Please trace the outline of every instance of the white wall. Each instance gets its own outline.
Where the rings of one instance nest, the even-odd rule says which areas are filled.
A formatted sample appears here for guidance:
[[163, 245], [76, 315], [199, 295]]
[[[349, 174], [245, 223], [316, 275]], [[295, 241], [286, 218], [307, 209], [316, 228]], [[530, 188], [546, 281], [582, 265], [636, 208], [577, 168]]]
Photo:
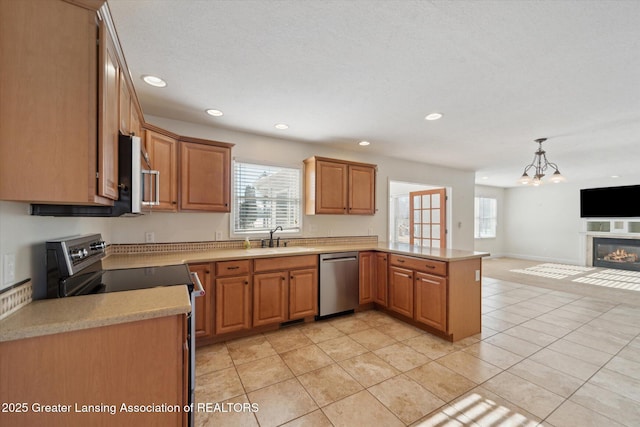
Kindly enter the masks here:
[[587, 188], [630, 185], [640, 183], [640, 176], [614, 179], [612, 178], [574, 183], [570, 181], [560, 184], [548, 184], [537, 187], [526, 186], [505, 189], [504, 220], [504, 251], [507, 256], [526, 259], [582, 265], [584, 259], [581, 230], [582, 221], [579, 207], [580, 189]]
[[492, 238], [474, 239], [474, 247], [476, 251], [487, 252], [493, 257], [499, 257], [504, 255], [504, 250], [506, 238], [505, 231], [505, 189], [503, 188], [487, 186], [478, 186], [475, 187], [475, 197], [480, 197], [495, 198], [497, 201], [497, 220], [496, 237]]
[[[370, 229], [381, 241], [386, 240], [388, 223], [388, 194], [389, 180], [430, 184], [452, 188], [452, 248], [470, 250], [474, 248], [473, 225], [474, 172], [465, 171], [371, 155], [362, 150], [342, 150], [333, 146], [301, 143], [154, 117], [145, 117], [148, 122], [182, 135], [235, 143], [232, 154], [241, 159], [301, 166], [303, 159], [315, 155], [378, 164], [376, 203], [379, 212], [373, 216], [353, 216], [331, 215], [304, 216], [303, 235], [309, 237], [368, 235]], [[229, 215], [216, 213], [154, 213], [140, 217], [108, 218], [65, 218], [35, 217], [28, 214], [29, 205], [25, 203], [0, 202], [0, 254], [16, 253], [16, 281], [7, 284], [1, 283], [0, 289], [32, 277], [39, 296], [43, 293], [45, 277], [45, 264], [44, 245], [45, 240], [71, 235], [100, 232], [108, 243], [141, 243], [145, 241], [145, 232], [154, 231], [156, 242], [214, 241], [216, 231], [221, 231], [223, 240], [229, 239]], [[4, 267], [0, 261], [0, 279]]]

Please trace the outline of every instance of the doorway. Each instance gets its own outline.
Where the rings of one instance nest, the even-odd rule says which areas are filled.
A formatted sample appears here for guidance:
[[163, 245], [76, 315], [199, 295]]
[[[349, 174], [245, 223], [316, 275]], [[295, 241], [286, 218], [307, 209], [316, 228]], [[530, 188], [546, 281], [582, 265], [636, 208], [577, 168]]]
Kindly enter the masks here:
[[[442, 186], [389, 180], [389, 208], [388, 239], [389, 243], [404, 243], [427, 247], [451, 247], [451, 237], [447, 230], [447, 225], [451, 220], [451, 188]], [[413, 196], [419, 197], [419, 207], [418, 202]]]

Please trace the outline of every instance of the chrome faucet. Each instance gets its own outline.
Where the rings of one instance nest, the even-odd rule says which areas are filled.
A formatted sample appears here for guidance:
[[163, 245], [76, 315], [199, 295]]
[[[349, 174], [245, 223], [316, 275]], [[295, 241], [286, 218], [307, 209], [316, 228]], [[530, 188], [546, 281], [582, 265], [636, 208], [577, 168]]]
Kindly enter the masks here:
[[[273, 233], [274, 233], [279, 230], [283, 231], [283, 230], [282, 226], [277, 226], [274, 230], [270, 230], [270, 236], [269, 243], [269, 247], [274, 247], [273, 237]], [[279, 245], [279, 237], [278, 239], [278, 247]]]

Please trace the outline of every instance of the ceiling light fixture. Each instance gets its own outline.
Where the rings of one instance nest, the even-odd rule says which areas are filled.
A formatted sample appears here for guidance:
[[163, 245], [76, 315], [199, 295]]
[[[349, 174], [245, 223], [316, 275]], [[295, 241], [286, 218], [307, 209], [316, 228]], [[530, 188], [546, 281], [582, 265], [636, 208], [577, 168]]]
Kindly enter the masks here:
[[430, 113], [432, 114], [428, 114], [425, 118], [425, 120], [430, 121], [432, 121], [440, 119], [443, 115], [440, 113]]
[[283, 123], [279, 123], [274, 126], [277, 129], [281, 130], [285, 130], [289, 128], [290, 127], [286, 124]]
[[[527, 165], [524, 169], [523, 175], [521, 177], [518, 182], [525, 185], [531, 184], [537, 186], [541, 184], [541, 180], [545, 175], [545, 171], [550, 167], [554, 169], [555, 171], [550, 179], [551, 182], [558, 183], [566, 181], [566, 179], [560, 172], [556, 164], [548, 161], [546, 157], [546, 153], [542, 148], [542, 143], [548, 139], [546, 138], [539, 138], [534, 141], [540, 145], [534, 154], [534, 158], [531, 164]], [[534, 167], [535, 173], [531, 179], [527, 172]]]
[[361, 146], [369, 146], [371, 142], [363, 140], [358, 143]]
[[206, 112], [208, 114], [215, 117], [223, 116], [223, 112], [221, 110], [213, 109], [207, 109]]
[[141, 77], [145, 83], [155, 87], [166, 87], [168, 83], [161, 78], [156, 76], [150, 75], [143, 75]]

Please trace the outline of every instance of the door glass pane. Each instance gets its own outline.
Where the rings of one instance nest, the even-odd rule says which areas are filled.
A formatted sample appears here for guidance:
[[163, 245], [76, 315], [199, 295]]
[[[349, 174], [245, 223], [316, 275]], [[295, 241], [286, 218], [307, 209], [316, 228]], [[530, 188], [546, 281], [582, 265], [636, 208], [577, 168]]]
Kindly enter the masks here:
[[414, 223], [420, 223], [421, 221], [421, 211], [419, 210], [414, 210]]
[[413, 208], [416, 209], [421, 209], [421, 205], [420, 203], [421, 197], [419, 196], [414, 196], [413, 201], [414, 205]]
[[422, 196], [423, 209], [427, 209], [431, 207], [430, 198], [430, 196], [429, 195], [426, 195]]
[[422, 242], [421, 246], [424, 247], [429, 247], [430, 245], [430, 240], [428, 239], [423, 239]]
[[441, 223], [440, 222], [440, 209], [433, 209], [431, 212], [431, 222], [437, 224]]
[[431, 240], [432, 246], [433, 247], [437, 248], [440, 247], [440, 240], [434, 239], [435, 240]]
[[440, 236], [440, 225], [432, 225], [431, 230], [431, 237], [432, 237], [436, 238]]
[[432, 196], [432, 207], [435, 208], [440, 208], [440, 196], [439, 194], [435, 194], [433, 195]]
[[422, 229], [421, 225], [417, 224], [414, 224], [414, 237], [416, 237], [420, 238], [421, 236], [421, 229]]
[[422, 237], [425, 238], [431, 238], [431, 233], [430, 226], [427, 224], [426, 223], [423, 227], [422, 232], [423, 233]]

